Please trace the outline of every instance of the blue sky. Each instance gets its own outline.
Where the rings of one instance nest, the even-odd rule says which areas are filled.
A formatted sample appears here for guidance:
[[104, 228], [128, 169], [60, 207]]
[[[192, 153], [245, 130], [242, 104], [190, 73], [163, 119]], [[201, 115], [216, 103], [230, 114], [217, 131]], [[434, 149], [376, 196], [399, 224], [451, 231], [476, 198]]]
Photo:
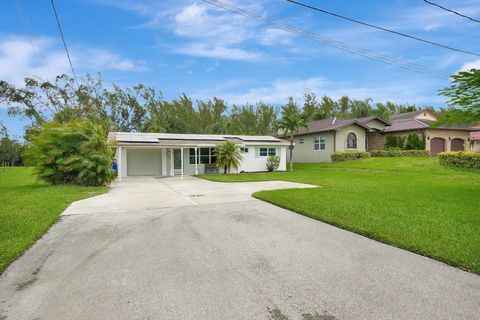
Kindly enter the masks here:
[[[163, 92], [166, 98], [171, 99], [183, 92], [195, 98], [204, 99], [219, 96], [231, 104], [252, 103], [259, 101], [276, 104], [285, 103], [289, 95], [299, 100], [306, 89], [314, 91], [318, 96], [327, 95], [337, 98], [345, 94], [358, 99], [370, 97], [377, 101], [390, 101], [423, 105], [443, 106], [445, 99], [437, 95], [437, 90], [448, 85], [448, 75], [463, 69], [480, 66], [480, 57], [450, 51], [358, 25], [296, 6], [283, 0], [221, 0], [270, 19], [313, 32], [325, 38], [369, 50], [375, 53], [416, 64], [429, 71], [419, 73], [374, 61], [277, 29], [272, 25], [230, 13], [199, 0], [136, 0], [57, 0], [56, 4], [77, 75], [101, 72], [105, 82], [129, 85], [140, 83], [154, 86]], [[55, 74], [70, 73], [49, 0], [4, 0], [0, 5], [0, 78], [20, 86], [25, 75], [52, 78]], [[390, 1], [323, 1], [303, 0], [303, 2], [358, 19], [469, 51], [480, 52], [480, 25], [429, 5], [420, 0]], [[480, 18], [480, 0], [436, 0], [441, 4], [476, 18]], [[5, 106], [0, 106], [0, 120], [5, 123], [12, 134], [20, 135], [25, 121], [10, 118], [6, 115]], [[18, 13], [16, 1], [21, 9]]]

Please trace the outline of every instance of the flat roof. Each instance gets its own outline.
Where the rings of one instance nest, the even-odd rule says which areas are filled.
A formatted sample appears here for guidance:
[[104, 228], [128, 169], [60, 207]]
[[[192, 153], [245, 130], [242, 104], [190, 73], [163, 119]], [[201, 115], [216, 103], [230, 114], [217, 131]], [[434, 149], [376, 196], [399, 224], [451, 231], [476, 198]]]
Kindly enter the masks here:
[[232, 141], [238, 144], [288, 144], [288, 142], [279, 138], [271, 136], [260, 136], [238, 135], [219, 135], [197, 134], [183, 134], [161, 133], [122, 132], [110, 132], [108, 135], [108, 141], [110, 144], [149, 145], [190, 145], [216, 144], [225, 141]]

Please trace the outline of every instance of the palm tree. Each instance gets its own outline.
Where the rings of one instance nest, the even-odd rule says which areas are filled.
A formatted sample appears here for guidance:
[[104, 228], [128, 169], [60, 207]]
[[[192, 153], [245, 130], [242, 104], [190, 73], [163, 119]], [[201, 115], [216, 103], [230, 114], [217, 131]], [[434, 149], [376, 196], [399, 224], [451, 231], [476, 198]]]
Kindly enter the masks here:
[[281, 120], [279, 120], [277, 124], [277, 128], [282, 131], [285, 136], [289, 135], [290, 139], [290, 156], [289, 160], [290, 166], [290, 171], [293, 172], [293, 143], [294, 133], [298, 132], [302, 126], [308, 130], [308, 125], [304, 118], [299, 114], [292, 114], [290, 115], [284, 115]]
[[231, 141], [225, 141], [218, 145], [215, 150], [216, 160], [217, 166], [224, 168], [224, 173], [230, 173], [231, 168], [238, 169], [239, 165], [243, 158], [240, 152], [238, 145]]

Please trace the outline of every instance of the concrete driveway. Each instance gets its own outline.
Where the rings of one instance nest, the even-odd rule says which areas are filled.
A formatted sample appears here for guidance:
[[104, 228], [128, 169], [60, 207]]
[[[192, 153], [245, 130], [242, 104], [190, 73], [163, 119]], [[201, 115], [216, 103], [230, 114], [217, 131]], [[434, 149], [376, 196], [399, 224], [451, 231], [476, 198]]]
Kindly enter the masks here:
[[0, 319], [119, 319], [270, 319], [279, 320], [390, 319], [478, 319], [480, 312], [480, 277], [412, 253], [391, 247], [251, 198], [250, 194], [257, 190], [308, 186], [283, 182], [239, 183], [216, 183], [193, 178], [181, 179], [131, 179], [117, 186], [108, 194], [74, 203], [64, 214], [59, 222], [0, 278]]

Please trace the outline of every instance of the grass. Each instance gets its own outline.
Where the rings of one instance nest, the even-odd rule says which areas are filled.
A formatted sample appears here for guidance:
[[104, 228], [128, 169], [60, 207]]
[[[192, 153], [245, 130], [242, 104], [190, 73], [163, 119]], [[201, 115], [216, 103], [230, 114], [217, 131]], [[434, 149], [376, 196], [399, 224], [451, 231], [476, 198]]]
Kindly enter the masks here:
[[322, 188], [304, 189], [293, 189], [257, 192], [253, 196], [299, 213], [389, 244], [421, 254], [476, 273], [480, 275], [480, 170], [452, 169], [439, 166], [438, 159], [422, 158], [372, 158], [338, 163], [295, 164], [295, 172], [258, 173], [231, 175], [201, 175], [205, 179], [225, 182], [279, 180], [307, 183], [322, 186]]
[[17, 258], [48, 230], [51, 225], [56, 221], [61, 213], [74, 201], [93, 196], [107, 191], [107, 187], [84, 187], [69, 185], [54, 186], [39, 182], [32, 175], [30, 169], [21, 167], [15, 168], [0, 168], [0, 274]]

